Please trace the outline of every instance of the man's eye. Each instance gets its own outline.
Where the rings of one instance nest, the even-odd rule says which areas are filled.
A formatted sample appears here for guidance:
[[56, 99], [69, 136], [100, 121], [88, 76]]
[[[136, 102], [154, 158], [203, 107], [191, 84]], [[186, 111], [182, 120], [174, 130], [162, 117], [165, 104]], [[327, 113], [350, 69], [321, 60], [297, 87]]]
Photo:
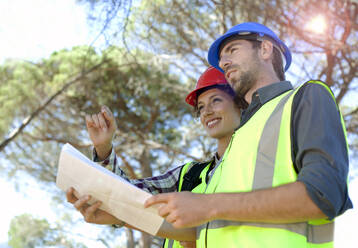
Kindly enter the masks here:
[[235, 48], [231, 48], [230, 51], [230, 53], [232, 53], [236, 51], [237, 50], [239, 49]]

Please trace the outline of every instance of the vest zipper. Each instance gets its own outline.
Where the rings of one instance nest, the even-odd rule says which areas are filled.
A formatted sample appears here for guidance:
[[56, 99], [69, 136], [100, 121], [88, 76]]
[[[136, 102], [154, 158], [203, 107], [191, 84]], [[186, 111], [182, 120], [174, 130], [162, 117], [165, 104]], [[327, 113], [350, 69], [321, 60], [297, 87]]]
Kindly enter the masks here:
[[208, 227], [210, 222], [208, 222], [206, 226], [205, 235], [205, 248], [207, 248], [207, 239]]

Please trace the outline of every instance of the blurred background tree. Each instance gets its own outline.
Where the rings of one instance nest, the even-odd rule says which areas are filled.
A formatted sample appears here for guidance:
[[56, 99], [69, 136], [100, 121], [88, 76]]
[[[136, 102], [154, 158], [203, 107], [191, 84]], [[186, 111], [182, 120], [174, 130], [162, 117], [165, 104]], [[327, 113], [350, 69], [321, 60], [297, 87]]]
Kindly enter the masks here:
[[85, 245], [69, 239], [67, 234], [64, 229], [61, 225], [57, 225], [53, 228], [50, 224], [46, 219], [38, 219], [28, 214], [24, 214], [19, 216], [14, 217], [10, 224], [9, 237], [9, 245], [14, 248], [21, 248], [28, 247], [26, 248], [45, 247], [55, 247], [78, 248], [82, 248], [86, 247]]
[[[2, 172], [12, 177], [22, 173], [35, 178], [49, 189], [57, 201], [64, 203], [64, 198], [54, 187], [58, 154], [62, 145], [67, 141], [91, 157], [90, 143], [85, 128], [84, 117], [86, 113], [96, 113], [103, 103], [113, 110], [118, 126], [114, 146], [128, 175], [133, 178], [151, 176], [191, 160], [201, 160], [208, 157], [215, 148], [212, 141], [208, 140], [198, 124], [191, 115], [191, 110], [184, 102], [185, 95], [194, 87], [197, 78], [207, 66], [207, 50], [214, 39], [234, 25], [246, 21], [256, 21], [271, 27], [288, 45], [293, 53], [293, 64], [286, 76], [295, 86], [311, 79], [324, 80], [332, 89], [341, 107], [349, 134], [352, 166], [357, 166], [355, 158], [358, 151], [358, 137], [357, 71], [358, 43], [357, 29], [358, 3], [346, 0], [298, 0], [294, 1], [274, 0], [261, 1], [255, 0], [229, 1], [177, 0], [143, 1], [121, 0], [77, 0], [88, 7], [88, 20], [98, 34], [93, 39], [92, 46], [81, 46], [52, 53], [51, 57], [36, 63], [7, 61], [0, 68], [0, 118], [0, 149], [8, 162], [6, 167], [1, 167]], [[160, 247], [160, 241], [147, 235], [139, 235], [130, 230], [125, 230], [127, 237], [127, 247]], [[11, 134], [6, 130], [14, 130]]]

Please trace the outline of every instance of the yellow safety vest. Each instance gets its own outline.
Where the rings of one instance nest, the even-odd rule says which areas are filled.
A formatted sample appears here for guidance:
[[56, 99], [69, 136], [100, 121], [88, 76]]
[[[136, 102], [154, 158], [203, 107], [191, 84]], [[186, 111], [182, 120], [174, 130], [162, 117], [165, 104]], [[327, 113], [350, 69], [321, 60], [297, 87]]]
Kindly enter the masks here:
[[[293, 99], [298, 89], [286, 92], [264, 104], [246, 123], [235, 132], [220, 164], [216, 169], [209, 183], [205, 193], [234, 192], [248, 192], [260, 189], [270, 188], [296, 181], [297, 177], [291, 157], [291, 112]], [[324, 219], [307, 222], [288, 224], [254, 223], [220, 220], [215, 220], [197, 227], [197, 247], [214, 248], [222, 247], [259, 248], [296, 248], [300, 247], [319, 248], [333, 247], [334, 222]], [[315, 83], [323, 86], [333, 95], [329, 88], [320, 81], [310, 81], [309, 83]], [[341, 115], [342, 126], [345, 132], [344, 123]]]
[[[202, 171], [200, 174], [201, 183], [194, 188], [191, 192], [196, 193], [203, 193], [205, 192], [206, 184], [206, 175], [210, 166], [210, 164], [208, 164]], [[188, 172], [191, 167], [191, 164], [193, 163], [188, 163], [183, 166], [183, 167], [180, 174], [179, 181], [178, 192], [180, 192], [182, 187], [184, 175]], [[181, 248], [184, 247], [180, 245], [179, 241], [173, 240], [165, 239], [163, 247], [166, 248]]]

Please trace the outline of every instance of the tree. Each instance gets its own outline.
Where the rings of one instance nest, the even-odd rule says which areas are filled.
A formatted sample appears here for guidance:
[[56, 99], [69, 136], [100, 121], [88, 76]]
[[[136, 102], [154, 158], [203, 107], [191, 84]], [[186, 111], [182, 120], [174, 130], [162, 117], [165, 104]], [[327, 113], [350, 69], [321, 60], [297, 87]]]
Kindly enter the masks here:
[[[120, 23], [127, 28], [123, 33], [123, 39], [129, 47], [129, 51], [136, 47], [151, 49], [157, 56], [194, 81], [197, 76], [207, 64], [206, 57], [209, 46], [214, 39], [225, 32], [235, 24], [246, 21], [256, 21], [272, 27], [289, 46], [294, 56], [292, 69], [288, 73], [296, 82], [301, 83], [310, 78], [323, 80], [332, 88], [339, 103], [354, 90], [358, 85], [357, 77], [358, 71], [356, 63], [358, 42], [356, 34], [357, 30], [358, 5], [355, 1], [341, 0], [311, 1], [307, 0], [295, 1], [270, 0], [266, 1], [251, 0], [235, 1], [172, 0], [152, 1], [144, 0], [131, 8], [129, 20], [125, 22], [121, 19], [112, 18], [110, 23], [116, 26]], [[357, 116], [358, 108], [356, 104], [346, 109], [344, 113], [348, 132], [357, 137]], [[110, 8], [115, 3], [128, 3], [128, 1], [107, 1], [100, 3], [91, 1], [93, 7], [90, 12], [92, 18], [96, 16], [98, 9]], [[322, 17], [325, 26], [318, 26], [313, 30], [308, 28], [308, 24], [318, 17]], [[357, 142], [351, 142], [351, 148], [357, 149]], [[112, 26], [108, 25], [106, 30], [113, 30]], [[104, 19], [105, 23], [109, 24], [108, 19]], [[119, 41], [113, 38], [112, 43]]]
[[[57, 157], [60, 145], [68, 141], [90, 156], [88, 149], [90, 144], [84, 128], [84, 114], [98, 111], [100, 105], [105, 104], [112, 109], [119, 123], [119, 128], [114, 146], [126, 170], [131, 177], [149, 176], [173, 166], [173, 162], [200, 159], [208, 155], [213, 149], [213, 143], [206, 139], [197, 124], [191, 120], [190, 111], [183, 101], [186, 94], [192, 88], [199, 74], [208, 65], [206, 59], [208, 49], [213, 40], [232, 26], [243, 21], [257, 21], [272, 27], [289, 46], [294, 56], [293, 64], [287, 75], [296, 84], [311, 78], [324, 80], [332, 88], [344, 114], [353, 156], [358, 150], [358, 106], [356, 102], [349, 104], [345, 102], [354, 92], [357, 86], [357, 30], [358, 4], [352, 1], [342, 0], [311, 1], [307, 0], [293, 1], [273, 0], [261, 1], [255, 0], [227, 1], [179, 0], [143, 1], [120, 0], [108, 1], [80, 0], [81, 3], [89, 4], [89, 18], [98, 32], [94, 42], [101, 34], [105, 39], [105, 49], [99, 52], [90, 47], [79, 47], [54, 53], [49, 59], [36, 63], [8, 61], [0, 69], [0, 106], [0, 138], [4, 141], [9, 135], [8, 130], [16, 129], [48, 99], [60, 92], [56, 97], [31, 120], [16, 138], [6, 145], [3, 153], [11, 163], [3, 170], [11, 175], [23, 170], [43, 182], [53, 183], [56, 173]], [[306, 28], [306, 24], [318, 13], [326, 17], [327, 27], [321, 35]], [[150, 247], [151, 240], [146, 236], [142, 236], [142, 247]], [[74, 75], [77, 79], [71, 86], [61, 91]], [[86, 75], [82, 73], [98, 64], [102, 65]], [[128, 231], [128, 237], [133, 237], [133, 233]], [[198, 156], [190, 156], [193, 150]], [[134, 237], [132, 244], [138, 241]]]
[[[113, 18], [105, 30], [108, 30], [107, 37], [115, 27], [119, 25], [126, 28], [122, 33], [121, 41], [112, 36], [112, 43], [122, 42], [128, 45], [129, 52], [136, 47], [149, 49], [158, 57], [170, 65], [173, 71], [183, 74], [194, 82], [199, 73], [204, 70], [207, 65], [206, 57], [209, 46], [215, 38], [222, 34], [235, 24], [247, 21], [256, 21], [273, 28], [289, 46], [293, 54], [293, 64], [287, 75], [294, 84], [300, 84], [311, 78], [323, 80], [331, 87], [342, 110], [350, 138], [349, 142], [353, 157], [357, 155], [358, 113], [358, 105], [349, 99], [357, 97], [355, 91], [358, 85], [357, 56], [358, 39], [356, 35], [358, 27], [358, 2], [347, 0], [339, 0], [311, 1], [307, 0], [295, 1], [270, 0], [264, 1], [253, 0], [233, 1], [202, 0], [192, 1], [187, 0], [159, 1], [151, 1], [143, 0], [133, 6], [130, 12], [126, 12], [129, 18], [125, 23], [123, 19]], [[111, 2], [94, 3], [90, 12], [92, 18], [97, 16], [99, 9], [110, 8]], [[323, 24], [310, 28], [317, 18], [323, 19]], [[96, 22], [103, 20], [94, 18]], [[113, 1], [118, 3], [124, 1]], [[88, 2], [84, 0], [80, 2]]]
[[[187, 120], [191, 110], [182, 102], [187, 91], [176, 78], [169, 77], [164, 65], [161, 69], [155, 69], [161, 65], [154, 61], [150, 61], [150, 56], [138, 53], [137, 60], [147, 60], [145, 67], [123, 56], [121, 49], [111, 47], [103, 53], [108, 61], [94, 72], [82, 79], [60, 95], [40, 113], [30, 126], [25, 129], [19, 138], [5, 149], [6, 157], [14, 162], [12, 167], [5, 168], [11, 174], [22, 169], [34, 175], [41, 181], [54, 181], [57, 161], [53, 159], [59, 152], [58, 145], [69, 142], [89, 155], [87, 149], [90, 145], [85, 128], [84, 119], [84, 114], [96, 112], [103, 103], [107, 105], [113, 110], [118, 122], [118, 132], [115, 146], [119, 155], [123, 154], [122, 159], [134, 177], [133, 171], [139, 172], [138, 176], [152, 176], [149, 162], [157, 162], [158, 166], [169, 166], [168, 159], [159, 158], [161, 150], [173, 155], [181, 154], [185, 157], [190, 146], [181, 148], [179, 144], [183, 140], [177, 127]], [[31, 64], [20, 62], [16, 63], [12, 62], [4, 65], [0, 72], [5, 80], [0, 88], [2, 92], [0, 102], [4, 103], [1, 125], [1, 137], [5, 137], [9, 128], [15, 126], [33, 111], [45, 99], [61, 88], [68, 77], [81, 71], [82, 61], [79, 54], [87, 54], [93, 65], [102, 60], [101, 56], [96, 54], [88, 55], [88, 48], [78, 47], [70, 51], [63, 51], [53, 54], [49, 60], [45, 60], [38, 64]], [[35, 158], [30, 154], [38, 154]], [[31, 163], [25, 160], [31, 158]], [[7, 109], [16, 109], [11, 112]]]
[[21, 248], [25, 247], [29, 248], [42, 247], [55, 247], [77, 248], [86, 247], [84, 244], [78, 243], [72, 240], [68, 239], [66, 234], [61, 226], [51, 227], [51, 226], [46, 219], [39, 219], [35, 218], [29, 214], [22, 214], [22, 215], [14, 217], [11, 222], [9, 232], [9, 245], [13, 248]]
[[[12, 177], [20, 172], [25, 172], [41, 182], [51, 185], [55, 182], [57, 162], [61, 144], [69, 142], [90, 157], [90, 144], [85, 127], [84, 118], [85, 114], [98, 112], [101, 105], [105, 104], [112, 109], [118, 122], [118, 131], [113, 145], [130, 177], [147, 177], [171, 167], [175, 158], [197, 160], [201, 158], [189, 155], [192, 146], [190, 137], [183, 137], [192, 129], [178, 129], [189, 121], [190, 111], [183, 101], [187, 85], [168, 73], [168, 67], [155, 59], [151, 54], [136, 51], [135, 59], [124, 52], [122, 48], [110, 47], [100, 54], [87, 47], [76, 47], [71, 50], [57, 51], [48, 59], [35, 63], [16, 61], [7, 61], [0, 69], [3, 80], [0, 87], [0, 103], [4, 104], [0, 112], [1, 119], [0, 124], [0, 137], [6, 138], [7, 130], [17, 126], [28, 116], [36, 112], [36, 117], [24, 127], [18, 136], [4, 147], [4, 154], [9, 163], [1, 169]], [[83, 76], [84, 64], [91, 68], [99, 64], [92, 72]], [[73, 75], [83, 75], [76, 80], [69, 80]], [[45, 108], [37, 111], [43, 102], [47, 103]], [[73, 82], [70, 86], [64, 89], [68, 82]]]
[[[358, 145], [356, 138], [358, 134], [358, 104], [352, 104], [348, 105], [342, 101], [346, 98], [358, 87], [357, 76], [357, 39], [354, 35], [357, 31], [358, 4], [352, 1], [342, 0], [311, 1], [307, 0], [295, 1], [270, 0], [264, 1], [253, 0], [233, 1], [173, 0], [151, 1], [143, 0], [129, 8], [121, 9], [126, 13], [118, 18], [102, 18], [104, 9], [113, 9], [121, 4], [131, 5], [132, 1], [90, 1], [92, 7], [89, 13], [94, 23], [101, 23], [99, 32], [105, 33], [107, 42], [114, 44], [124, 44], [129, 53], [137, 48], [151, 51], [156, 57], [169, 65], [172, 72], [180, 74], [194, 82], [198, 75], [208, 65], [206, 59], [208, 48], [212, 41], [235, 24], [246, 21], [255, 21], [268, 25], [278, 32], [280, 37], [287, 42], [294, 56], [293, 65], [287, 76], [295, 83], [302, 83], [311, 78], [324, 80], [332, 89], [343, 112], [349, 136], [349, 140], [352, 156], [356, 156]], [[307, 24], [319, 14], [326, 17], [327, 28], [321, 33], [307, 29]], [[121, 27], [121, 32], [117, 32], [116, 27]], [[128, 20], [122, 17], [128, 15]], [[84, 0], [80, 2], [89, 2]]]

